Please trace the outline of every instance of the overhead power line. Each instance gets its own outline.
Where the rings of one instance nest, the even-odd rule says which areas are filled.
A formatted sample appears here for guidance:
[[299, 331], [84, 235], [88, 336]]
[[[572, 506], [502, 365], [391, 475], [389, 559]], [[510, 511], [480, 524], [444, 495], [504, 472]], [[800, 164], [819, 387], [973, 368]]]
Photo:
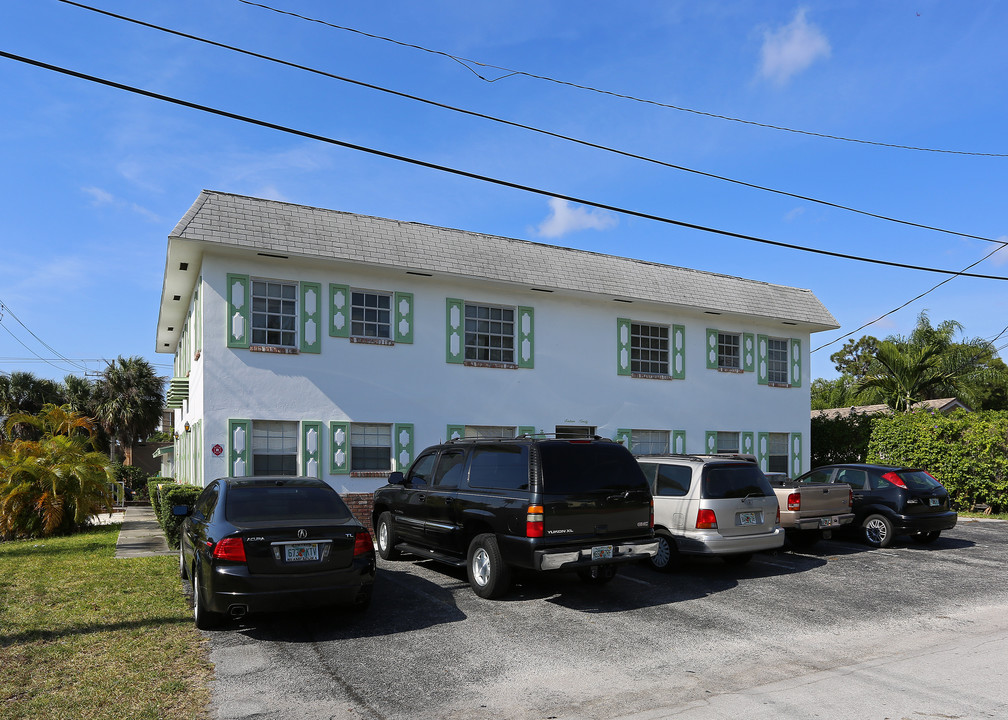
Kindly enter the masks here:
[[0, 56], [40, 68], [188, 108], [305, 138], [385, 158], [509, 188], [601, 209], [620, 214], [727, 237], [836, 258], [932, 273], [1005, 281], [1008, 277], [973, 273], [902, 263], [803, 246], [710, 227], [556, 192], [484, 175], [356, 144], [250, 117], [150, 91], [35, 60], [1, 50]]
[[[11, 317], [39, 343], [55, 355], [62, 361], [76, 367], [80, 370], [87, 371], [86, 367], [67, 358], [38, 336], [22, 321], [17, 316], [10, 308], [0, 301], [0, 319], [4, 312]], [[31, 351], [36, 357], [40, 357], [32, 351]], [[15, 335], [11, 332], [12, 337]]]
[[821, 199], [777, 189], [687, 167], [517, 122], [451, 105], [318, 69], [158, 25], [70, 0], [59, 0], [59, 2], [120, 20], [281, 65], [458, 113], [514, 127], [626, 157], [693, 174], [750, 188], [817, 204], [885, 221], [966, 238], [1007, 245], [1008, 242], [973, 234], [961, 232], [888, 216]]
[[[675, 105], [541, 75], [473, 60], [442, 51], [314, 18], [249, 0], [237, 0], [241, 3], [343, 31], [444, 57], [462, 65], [479, 78], [489, 84], [516, 75], [640, 103], [716, 119], [773, 130], [845, 142], [896, 149], [935, 153], [1001, 158], [1008, 157], [1008, 153], [978, 152], [917, 146], [861, 139], [770, 124]], [[473, 66], [495, 70], [505, 74], [493, 79], [486, 77], [475, 70]]]

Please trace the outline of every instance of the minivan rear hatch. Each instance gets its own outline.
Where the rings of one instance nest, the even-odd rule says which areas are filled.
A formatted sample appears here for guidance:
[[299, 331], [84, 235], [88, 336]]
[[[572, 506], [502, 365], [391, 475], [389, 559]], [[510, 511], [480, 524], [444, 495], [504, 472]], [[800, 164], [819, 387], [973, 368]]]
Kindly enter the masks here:
[[703, 468], [700, 511], [712, 510], [716, 519], [717, 530], [721, 536], [740, 536], [772, 532], [776, 524], [778, 504], [775, 493], [757, 465], [749, 462], [710, 464]]

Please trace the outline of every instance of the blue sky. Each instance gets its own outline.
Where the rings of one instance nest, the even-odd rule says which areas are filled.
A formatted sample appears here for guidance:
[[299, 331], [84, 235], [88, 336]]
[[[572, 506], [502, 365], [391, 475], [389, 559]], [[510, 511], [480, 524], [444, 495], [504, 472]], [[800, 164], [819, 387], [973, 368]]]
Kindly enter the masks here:
[[[335, 3], [310, 0], [263, 0], [276, 9], [439, 51], [435, 54], [283, 14], [238, 0], [93, 0], [96, 7], [313, 68], [670, 163], [907, 221], [1007, 242], [1006, 196], [1008, 157], [907, 150], [758, 127], [758, 123], [881, 143], [974, 153], [1008, 154], [1004, 120], [1008, 113], [1008, 2], [815, 2], [446, 2]], [[813, 335], [814, 349], [926, 292], [947, 276], [810, 254], [658, 223], [438, 172], [203, 113], [0, 58], [0, 303], [0, 372], [27, 370], [50, 378], [104, 367], [100, 359], [142, 354], [170, 375], [171, 357], [153, 352], [167, 235], [203, 188], [563, 245], [812, 289], [839, 321], [841, 331]], [[54, 0], [11, 1], [0, 4], [0, 50], [319, 135], [609, 205], [792, 244], [928, 267], [962, 270], [999, 246], [990, 242], [920, 229], [676, 170], [421, 104], [124, 22]], [[909, 333], [919, 312], [963, 323], [965, 336], [994, 339], [1008, 323], [1006, 281], [958, 278], [854, 336]], [[1008, 277], [1007, 249], [971, 269], [975, 273]], [[829, 357], [840, 342], [812, 354], [812, 377], [835, 377]], [[488, 82], [449, 55], [530, 74], [518, 75], [483, 67]], [[654, 102], [640, 102], [529, 77], [539, 75]], [[742, 123], [659, 106], [655, 102], [750, 121]]]

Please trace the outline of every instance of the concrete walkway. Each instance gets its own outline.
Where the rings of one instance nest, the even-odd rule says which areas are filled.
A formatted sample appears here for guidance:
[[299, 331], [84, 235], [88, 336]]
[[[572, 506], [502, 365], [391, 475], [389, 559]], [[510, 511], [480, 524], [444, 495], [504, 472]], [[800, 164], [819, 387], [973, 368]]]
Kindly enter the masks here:
[[152, 507], [148, 505], [127, 506], [120, 533], [117, 541], [115, 558], [130, 558], [163, 555], [174, 555], [176, 551], [169, 547], [159, 523], [156, 518]]

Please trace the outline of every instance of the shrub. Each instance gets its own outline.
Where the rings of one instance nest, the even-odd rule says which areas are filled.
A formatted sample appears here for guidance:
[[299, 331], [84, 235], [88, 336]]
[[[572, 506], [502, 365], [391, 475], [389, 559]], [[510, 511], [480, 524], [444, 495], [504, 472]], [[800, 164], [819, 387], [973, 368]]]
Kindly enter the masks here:
[[125, 486], [128, 490], [136, 491], [144, 487], [150, 477], [142, 468], [134, 466], [129, 466], [119, 463], [115, 463], [111, 466], [115, 481], [123, 482]]
[[147, 487], [149, 498], [156, 516], [160, 521], [161, 513], [161, 495], [159, 489], [159, 485], [173, 484], [174, 480], [170, 478], [162, 478], [151, 478], [147, 483]]
[[852, 413], [850, 416], [836, 418], [816, 417], [811, 420], [810, 449], [810, 461], [813, 468], [829, 464], [842, 463], [865, 462], [871, 435], [871, 416]]
[[164, 486], [162, 490], [161, 511], [159, 518], [167, 540], [174, 547], [178, 547], [180, 536], [181, 525], [184, 518], [174, 516], [171, 512], [173, 505], [185, 505], [192, 507], [203, 488], [185, 484], [171, 484]]
[[890, 417], [876, 417], [873, 421], [867, 462], [899, 464], [925, 469], [947, 488], [957, 508], [968, 509], [977, 503], [986, 503], [997, 511], [1008, 507], [1008, 411], [990, 411], [971, 413], [960, 411], [947, 415], [919, 411]]

